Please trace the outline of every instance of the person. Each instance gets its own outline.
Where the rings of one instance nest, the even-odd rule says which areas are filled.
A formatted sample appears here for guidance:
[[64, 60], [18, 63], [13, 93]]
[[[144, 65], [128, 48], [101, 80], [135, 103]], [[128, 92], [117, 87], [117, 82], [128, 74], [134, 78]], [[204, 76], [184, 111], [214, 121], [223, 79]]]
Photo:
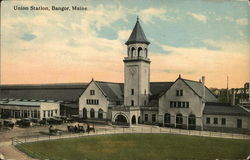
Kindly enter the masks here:
[[76, 125], [75, 124], [74, 131], [75, 132], [77, 132], [78, 129]]
[[88, 123], [87, 124], [87, 131], [89, 134], [90, 127]]

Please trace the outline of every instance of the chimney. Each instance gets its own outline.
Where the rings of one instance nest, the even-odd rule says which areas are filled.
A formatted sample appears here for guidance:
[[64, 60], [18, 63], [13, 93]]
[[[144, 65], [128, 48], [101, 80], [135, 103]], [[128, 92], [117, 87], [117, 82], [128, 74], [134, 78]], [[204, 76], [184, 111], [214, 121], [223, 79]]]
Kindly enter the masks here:
[[202, 97], [205, 101], [205, 76], [202, 76], [202, 81], [201, 79], [202, 83]]
[[231, 96], [232, 94], [231, 101], [231, 105], [235, 105], [235, 89], [233, 87], [231, 90]]

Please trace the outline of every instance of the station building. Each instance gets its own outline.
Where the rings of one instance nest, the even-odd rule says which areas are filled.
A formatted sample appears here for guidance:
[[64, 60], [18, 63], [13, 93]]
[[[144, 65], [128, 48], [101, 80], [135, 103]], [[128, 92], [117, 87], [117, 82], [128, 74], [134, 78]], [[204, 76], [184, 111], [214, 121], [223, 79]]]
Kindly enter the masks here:
[[[54, 100], [55, 106], [59, 106], [60, 115], [67, 115], [78, 114], [81, 119], [88, 121], [99, 121], [108, 122], [114, 125], [136, 125], [140, 123], [154, 125], [187, 129], [222, 131], [229, 131], [250, 132], [250, 111], [240, 105], [235, 105], [219, 103], [215, 96], [205, 85], [205, 77], [201, 76], [201, 80], [197, 81], [185, 79], [179, 75], [175, 81], [167, 82], [150, 82], [150, 55], [148, 51], [148, 47], [150, 43], [147, 39], [140, 24], [138, 19], [129, 38], [126, 43], [127, 47], [126, 55], [123, 60], [124, 66], [124, 83], [120, 83], [97, 81], [93, 79], [88, 83], [76, 84], [63, 84], [51, 85], [29, 86], [1, 86], [1, 90], [0, 99], [26, 99], [39, 101], [40, 100], [46, 100], [46, 103], [39, 103], [40, 107], [45, 105], [45, 109], [38, 110], [41, 118], [44, 110], [50, 111], [48, 100]], [[2, 113], [8, 111], [0, 104], [0, 110], [2, 109]], [[14, 112], [7, 112], [13, 116]], [[29, 107], [32, 109], [30, 115], [35, 107]]]

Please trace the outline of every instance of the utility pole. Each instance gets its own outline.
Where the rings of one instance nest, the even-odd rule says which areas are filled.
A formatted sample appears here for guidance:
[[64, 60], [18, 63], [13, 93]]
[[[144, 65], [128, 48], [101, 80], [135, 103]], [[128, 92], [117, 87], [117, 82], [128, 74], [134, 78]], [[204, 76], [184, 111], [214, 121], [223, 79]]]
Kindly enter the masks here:
[[227, 75], [227, 103], [231, 102], [229, 100], [229, 87], [228, 89], [229, 85], [229, 77]]

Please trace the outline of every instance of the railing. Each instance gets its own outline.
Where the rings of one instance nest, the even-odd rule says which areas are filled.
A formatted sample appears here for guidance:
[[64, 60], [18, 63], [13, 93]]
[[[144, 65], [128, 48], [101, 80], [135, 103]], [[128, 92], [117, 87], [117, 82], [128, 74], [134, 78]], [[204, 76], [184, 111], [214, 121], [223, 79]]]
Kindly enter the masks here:
[[64, 131], [61, 135], [46, 135], [44, 134], [25, 137], [20, 137], [12, 138], [12, 143], [13, 145], [17, 145], [21, 143], [35, 142], [40, 141], [59, 139], [66, 138], [82, 137], [87, 136], [103, 135], [110, 134], [132, 134], [130, 133], [143, 134], [151, 133], [160, 134], [172, 134], [189, 135], [193, 136], [214, 137], [222, 138], [241, 139], [250, 139], [250, 135], [245, 134], [233, 133], [214, 132], [210, 131], [206, 131], [190, 130], [171, 128], [161, 127], [142, 125], [137, 125], [139, 126], [127, 127], [114, 126], [114, 128], [106, 129], [108, 128], [96, 129], [95, 128], [95, 132], [75, 133], [68, 132]]

